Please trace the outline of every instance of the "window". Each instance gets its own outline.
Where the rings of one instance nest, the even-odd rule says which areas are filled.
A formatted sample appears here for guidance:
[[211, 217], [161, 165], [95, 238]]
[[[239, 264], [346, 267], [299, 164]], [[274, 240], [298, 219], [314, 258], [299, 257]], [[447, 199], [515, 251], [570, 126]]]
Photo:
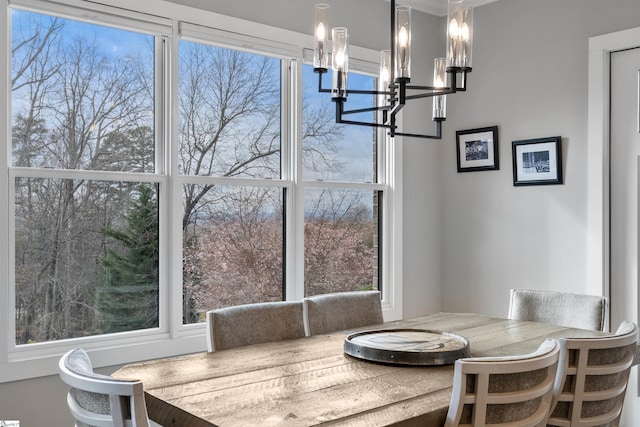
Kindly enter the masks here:
[[[336, 125], [329, 96], [317, 92], [317, 74], [299, 58], [305, 38], [291, 45], [290, 33], [275, 34], [281, 41], [191, 24], [168, 14], [117, 10], [97, 3], [80, 10], [77, 4], [16, 0], [8, 10], [11, 62], [10, 87], [1, 89], [11, 107], [3, 118], [12, 130], [1, 180], [10, 216], [0, 215], [7, 262], [0, 290], [10, 297], [0, 305], [7, 313], [8, 327], [0, 333], [2, 381], [38, 375], [33, 361], [49, 360], [44, 372], [55, 371], [56, 354], [75, 345], [103, 352], [110, 363], [204, 350], [203, 330], [204, 312], [214, 308], [261, 301], [291, 300], [314, 294], [374, 288], [383, 290], [386, 307], [392, 309], [397, 291], [390, 278], [391, 243], [393, 194], [390, 186], [389, 147], [375, 128]], [[375, 79], [364, 70], [350, 75], [350, 84], [362, 89], [375, 88]], [[349, 102], [355, 109], [373, 105], [373, 95]], [[200, 19], [185, 12], [186, 19]]]
[[178, 114], [179, 170], [182, 180], [182, 224], [184, 307], [183, 311], [184, 323], [202, 322], [206, 310], [240, 304], [284, 300], [284, 189], [272, 186], [273, 180], [281, 180], [281, 60], [275, 58], [183, 40], [179, 44], [178, 92], [179, 96]]
[[311, 188], [305, 192], [305, 295], [315, 295], [324, 293], [380, 289], [377, 275], [378, 245], [378, 219], [377, 200], [382, 192], [329, 188]]
[[153, 36], [16, 9], [12, 14], [12, 149], [13, 207], [14, 213], [15, 341], [16, 345], [159, 327], [158, 225], [158, 183], [137, 181], [135, 174], [153, 174], [155, 170]]
[[[328, 93], [318, 93], [318, 77], [310, 64], [303, 67], [303, 139], [304, 217], [304, 279], [306, 296], [324, 293], [372, 289], [383, 290], [378, 276], [379, 246], [379, 208], [383, 193], [382, 186], [378, 186], [378, 132], [372, 127], [335, 124], [333, 106]], [[374, 77], [351, 72], [349, 78], [350, 87], [365, 90], [374, 90], [376, 82]], [[372, 107], [375, 101], [374, 95], [364, 96], [352, 96], [347, 103], [350, 110]], [[372, 113], [355, 115], [354, 120], [372, 121]], [[328, 87], [332, 77], [330, 72], [324, 76], [323, 87]], [[323, 128], [317, 123], [326, 123]]]

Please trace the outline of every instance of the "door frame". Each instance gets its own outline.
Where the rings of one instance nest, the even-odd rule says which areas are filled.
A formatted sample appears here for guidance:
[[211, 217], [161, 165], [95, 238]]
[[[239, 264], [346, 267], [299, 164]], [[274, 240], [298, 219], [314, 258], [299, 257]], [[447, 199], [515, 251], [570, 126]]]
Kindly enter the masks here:
[[612, 52], [640, 47], [640, 27], [589, 38], [588, 73], [588, 109], [587, 174], [587, 206], [588, 212], [587, 229], [587, 281], [590, 289], [600, 289], [604, 296], [609, 297], [611, 293], [610, 272], [610, 154], [610, 60]]

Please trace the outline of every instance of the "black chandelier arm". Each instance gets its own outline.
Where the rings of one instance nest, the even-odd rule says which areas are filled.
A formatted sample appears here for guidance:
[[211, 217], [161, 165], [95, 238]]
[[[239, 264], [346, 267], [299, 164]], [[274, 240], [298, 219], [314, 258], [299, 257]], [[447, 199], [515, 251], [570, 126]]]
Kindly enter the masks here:
[[450, 88], [446, 87], [425, 86], [407, 85], [406, 88], [408, 90], [424, 90], [439, 91], [450, 90]]
[[328, 89], [323, 88], [323, 77], [322, 79], [323, 74], [327, 73], [329, 71], [325, 68], [314, 68], [314, 72], [318, 73], [318, 92], [321, 93], [331, 93], [332, 91], [330, 88]]
[[[463, 92], [466, 91], [467, 81], [467, 76], [473, 69], [469, 67], [450, 67], [445, 71], [451, 75], [451, 87], [455, 89], [455, 91], [459, 91]], [[461, 86], [457, 87], [457, 77], [460, 73]]]
[[[391, 91], [363, 90], [360, 90], [346, 89], [346, 94], [365, 95], [386, 95], [393, 96], [395, 93]], [[318, 91], [321, 93], [331, 93], [333, 89], [327, 88], [329, 89], [323, 88], [323, 82], [322, 75], [327, 73], [327, 69], [321, 68], [314, 68], [314, 72], [318, 73], [319, 78], [318, 79]]]
[[[400, 81], [400, 91], [405, 90], [418, 90], [433, 91], [427, 93], [412, 95], [404, 95], [403, 99], [407, 100], [425, 98], [449, 94], [453, 94], [459, 91], [466, 91], [467, 74], [471, 72], [471, 68], [450, 67], [446, 70], [451, 76], [452, 83], [450, 87], [419, 86], [417, 85], [407, 85]], [[397, 92], [393, 91], [363, 90], [347, 89], [346, 94], [360, 95], [395, 96]], [[323, 68], [314, 68], [314, 72], [318, 73], [318, 92], [323, 93], [331, 93], [333, 89], [327, 88], [323, 88], [323, 82], [322, 75], [329, 71]], [[457, 75], [460, 74], [461, 85], [457, 86]]]
[[[406, 90], [419, 90], [432, 91], [426, 93], [414, 95], [405, 95], [405, 100], [416, 99], [443, 95], [454, 94], [460, 91], [466, 91], [467, 73], [472, 70], [469, 68], [462, 68], [459, 67], [455, 68], [450, 68], [446, 71], [451, 75], [451, 85], [448, 87], [420, 86], [412, 85], [407, 85], [403, 88]], [[458, 78], [457, 77], [459, 73], [461, 76], [461, 86], [457, 85]]]
[[437, 91], [420, 94], [411, 95], [407, 95], [404, 100], [410, 100], [414, 99], [427, 98], [444, 95], [457, 93], [455, 92], [459, 91], [457, 89], [445, 88], [439, 88], [439, 90]]
[[379, 123], [375, 122], [364, 122], [347, 120], [339, 119], [340, 120], [336, 120], [336, 123], [352, 125], [364, 126], [368, 127], [383, 128], [391, 129], [391, 126], [388, 124]]
[[347, 89], [346, 92], [348, 94], [362, 95], [360, 94], [368, 95], [393, 95], [395, 94], [389, 91], [366, 90], [355, 90]]
[[334, 100], [336, 105], [335, 114], [336, 114], [335, 119], [336, 123], [347, 124], [371, 127], [393, 129], [393, 123], [389, 124], [374, 122], [367, 122], [348, 120], [343, 120], [343, 115], [348, 114], [353, 114], [361, 112], [370, 112], [383, 110], [383, 113], [388, 107], [374, 107], [357, 110], [345, 111], [344, 106], [345, 98], [336, 98]]
[[[461, 87], [459, 88], [455, 88], [459, 91], [466, 91], [467, 76], [467, 72], [466, 70], [461, 73]], [[470, 73], [470, 68], [469, 71]]]
[[[336, 106], [336, 123], [377, 128], [388, 129], [391, 137], [401, 136], [428, 139], [442, 139], [442, 122], [446, 119], [434, 119], [436, 128], [435, 134], [421, 134], [401, 132], [396, 132], [395, 117], [404, 104], [396, 104], [390, 112], [388, 106], [366, 108], [355, 110], [344, 110], [344, 103], [347, 99], [341, 98], [334, 99]], [[352, 120], [344, 120], [342, 115], [353, 114], [363, 112], [373, 112], [376, 111], [381, 111], [390, 116], [388, 124], [385, 116], [385, 123], [356, 121]]]
[[377, 106], [375, 107], [369, 107], [360, 109], [350, 110], [346, 110], [342, 109], [342, 115], [353, 114], [383, 111], [387, 111], [391, 108], [388, 106]]
[[389, 111], [389, 115], [393, 117], [395, 117], [405, 105], [404, 103], [396, 103]]
[[434, 135], [420, 134], [409, 133], [399, 132], [393, 132], [391, 136], [400, 136], [417, 138], [430, 139], [442, 139], [442, 119], [435, 119], [436, 128], [436, 132]]

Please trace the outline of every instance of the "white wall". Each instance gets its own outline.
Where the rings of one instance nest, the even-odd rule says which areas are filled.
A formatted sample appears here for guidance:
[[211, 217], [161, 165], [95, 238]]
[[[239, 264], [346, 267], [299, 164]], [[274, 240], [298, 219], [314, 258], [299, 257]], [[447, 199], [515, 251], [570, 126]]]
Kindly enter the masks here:
[[[397, 139], [396, 143], [402, 144], [403, 158], [402, 174], [403, 186], [403, 216], [402, 220], [403, 234], [403, 253], [402, 257], [403, 279], [403, 317], [408, 318], [441, 311], [442, 252], [441, 247], [443, 237], [442, 228], [442, 192], [440, 151], [443, 146], [443, 140], [409, 138]], [[412, 64], [411, 83], [418, 85], [430, 85], [433, 80], [433, 58], [445, 56], [445, 19], [437, 18], [431, 15], [412, 13]], [[435, 134], [435, 126], [431, 119], [433, 102], [429, 99], [422, 102], [412, 101], [403, 109], [403, 132]], [[443, 127], [451, 128], [450, 122], [445, 121]]]
[[[445, 149], [441, 153], [443, 188], [443, 311], [471, 311], [500, 316], [507, 314], [509, 288], [522, 287], [601, 294], [601, 286], [587, 285], [587, 111], [588, 41], [589, 37], [640, 25], [640, 2], [632, 0], [503, 0], [476, 8], [474, 18], [474, 62], [467, 95], [450, 99], [451, 112]], [[521, 187], [512, 186], [512, 140], [562, 135], [565, 185]], [[492, 126], [499, 125], [500, 153], [500, 171], [456, 173], [455, 130]]]

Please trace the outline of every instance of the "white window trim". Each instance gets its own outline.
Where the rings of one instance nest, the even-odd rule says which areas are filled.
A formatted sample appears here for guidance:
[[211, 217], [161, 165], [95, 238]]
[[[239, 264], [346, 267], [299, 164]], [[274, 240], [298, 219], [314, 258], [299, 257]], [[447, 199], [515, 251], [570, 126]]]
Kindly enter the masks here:
[[154, 35], [160, 35], [171, 34], [172, 22], [171, 18], [165, 18], [149, 14], [136, 12], [129, 9], [124, 16], [123, 11], [112, 7], [80, 0], [55, 1], [29, 0], [8, 0], [9, 5], [34, 12], [44, 13], [91, 23], [98, 22], [102, 25], [128, 30], [133, 26], [126, 24], [133, 22], [135, 27], [140, 31]]
[[[0, 68], [0, 79], [6, 83], [0, 86], [0, 117], [4, 120], [6, 132], [1, 136], [6, 149], [0, 151], [0, 201], [4, 206], [0, 213], [0, 271], [4, 272], [0, 278], [0, 361], [0, 383], [55, 374], [60, 356], [70, 348], [81, 346], [88, 351], [96, 367], [112, 366], [142, 360], [205, 351], [204, 324], [182, 325], [182, 288], [174, 285], [168, 292], [164, 287], [182, 280], [180, 259], [172, 252], [161, 280], [161, 315], [159, 328], [37, 344], [16, 348], [13, 330], [8, 325], [15, 326], [11, 271], [10, 246], [14, 229], [9, 201], [12, 193], [8, 184], [17, 172], [42, 177], [74, 176], [75, 171], [24, 171], [20, 168], [9, 168], [11, 132], [10, 87], [11, 70], [8, 66]], [[272, 27], [168, 2], [155, 0], [112, 0], [107, 4], [82, 0], [0, 0], [0, 21], [10, 24], [9, 5], [91, 22], [95, 20], [104, 25], [169, 37], [163, 51], [169, 59], [161, 77], [166, 98], [156, 100], [165, 104], [165, 116], [157, 125], [166, 140], [174, 142], [163, 150], [176, 150], [177, 118], [177, 89], [171, 82], [177, 71], [176, 55], [180, 22], [189, 37], [204, 34], [215, 39], [217, 43], [234, 43], [234, 33], [238, 41], [234, 47], [276, 56], [302, 58], [303, 50], [313, 44], [312, 36]], [[384, 219], [385, 237], [381, 250], [384, 261], [383, 278], [386, 294], [383, 304], [385, 320], [396, 320], [402, 318], [402, 264], [393, 261], [401, 259], [402, 213], [402, 150], [399, 141], [388, 141], [380, 153], [382, 163], [389, 166], [381, 171], [387, 184], [323, 183], [322, 187], [385, 189]], [[164, 174], [132, 174], [117, 179], [164, 183], [160, 208], [166, 212], [172, 209], [171, 215], [160, 216], [161, 230], [168, 230], [168, 238], [162, 239], [160, 252], [180, 250], [174, 242], [182, 242], [181, 230], [168, 224], [169, 218], [180, 218], [181, 207], [169, 203], [173, 194], [180, 194], [183, 180], [178, 177], [177, 165], [166, 164]], [[356, 61], [353, 68], [372, 74], [378, 69], [366, 65], [378, 62], [378, 52], [353, 46], [349, 48]], [[313, 183], [302, 184], [299, 171], [290, 170], [291, 161], [286, 163], [288, 178], [281, 181], [267, 180], [262, 183], [271, 186], [302, 188]], [[295, 111], [289, 107], [291, 122], [283, 125], [283, 137], [299, 139], [298, 119], [301, 106]], [[294, 59], [291, 68], [291, 86], [283, 90], [299, 96], [301, 89], [301, 68]], [[0, 57], [9, 58], [11, 41], [3, 36], [4, 42], [0, 44]], [[285, 158], [300, 156], [299, 150], [295, 147], [293, 152], [282, 152]], [[114, 178], [113, 174], [96, 171], [92, 176]], [[296, 207], [302, 201], [289, 198], [288, 208]], [[299, 236], [304, 231], [301, 226], [287, 237]], [[287, 298], [300, 299], [300, 295], [288, 291]], [[287, 262], [301, 262], [294, 253]], [[236, 28], [242, 28], [245, 34], [237, 35]], [[259, 181], [251, 180], [250, 185], [259, 185]], [[176, 177], [167, 185], [171, 176]]]
[[[7, 170], [10, 148], [7, 142], [11, 140], [11, 131], [9, 106], [10, 71], [8, 65], [0, 68], [0, 93], [0, 118], [3, 122], [0, 129], [4, 129], [4, 134], [0, 136], [0, 140], [4, 145], [4, 149], [0, 149], [0, 206], [4, 206], [0, 211], [0, 243], [0, 264], [0, 271], [4, 272], [0, 278], [0, 372], [7, 372], [10, 368], [7, 362], [9, 338], [8, 334], [11, 316], [13, 316], [13, 312], [9, 310], [10, 302], [9, 252], [9, 209], [7, 201], [9, 197], [8, 174]], [[11, 31], [6, 0], [0, 2], [0, 27], [7, 27], [6, 32]], [[10, 45], [4, 36], [0, 38], [5, 41], [0, 44], [0, 58], [9, 58]], [[0, 382], [6, 381], [1, 373]], [[2, 63], [8, 62], [3, 59]]]

